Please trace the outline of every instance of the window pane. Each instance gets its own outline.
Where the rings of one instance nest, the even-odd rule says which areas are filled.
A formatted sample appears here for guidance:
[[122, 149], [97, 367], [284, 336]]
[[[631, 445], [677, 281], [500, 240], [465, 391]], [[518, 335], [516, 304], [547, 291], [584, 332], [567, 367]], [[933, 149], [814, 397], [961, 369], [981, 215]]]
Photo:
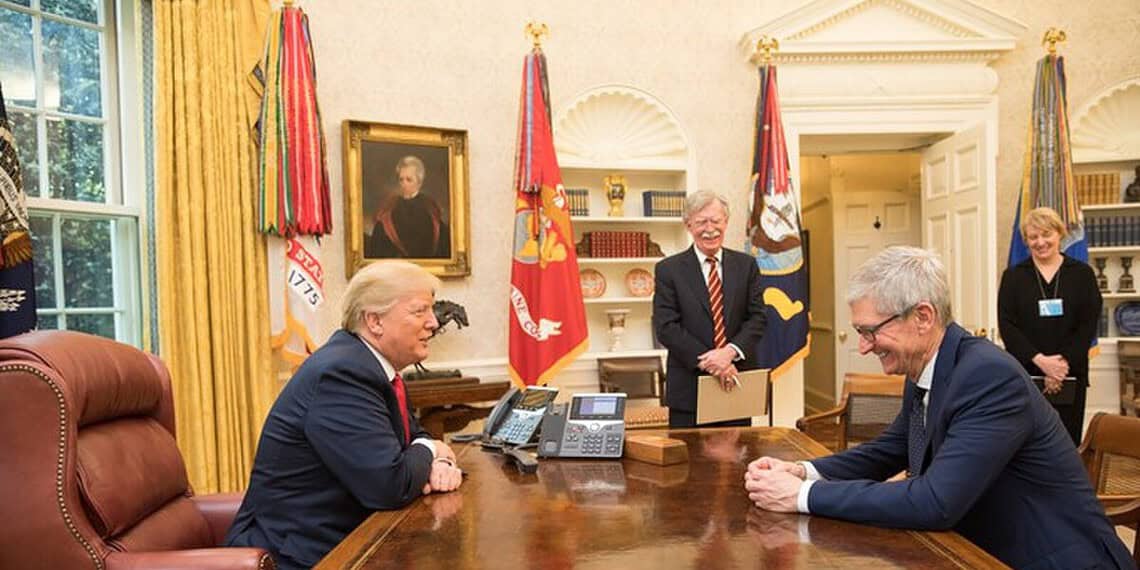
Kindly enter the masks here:
[[52, 217], [31, 215], [29, 221], [30, 229], [33, 242], [33, 252], [34, 274], [36, 285], [36, 302], [39, 309], [57, 308], [55, 284], [55, 271], [54, 260], [55, 250], [52, 239]]
[[8, 114], [18, 158], [21, 165], [23, 189], [30, 196], [40, 196], [37, 144], [37, 132], [34, 114], [9, 109]]
[[93, 202], [105, 202], [103, 148], [103, 127], [99, 125], [55, 118], [50, 118], [47, 122], [50, 197]]
[[61, 223], [63, 278], [66, 307], [113, 307], [113, 294], [111, 237], [112, 223], [108, 220], [64, 219]]
[[42, 23], [43, 37], [44, 84], [45, 90], [43, 104], [45, 109], [98, 117], [102, 115], [100, 68], [101, 57], [98, 31], [44, 19]]
[[37, 329], [42, 330], [55, 330], [59, 329], [59, 322], [58, 324], [59, 317], [56, 315], [44, 315], [42, 314], [37, 316]]
[[44, 11], [92, 23], [97, 23], [97, 9], [95, 0], [41, 0], [41, 6]]
[[0, 7], [0, 39], [3, 47], [0, 51], [0, 84], [3, 88], [4, 98], [9, 102], [34, 108], [36, 100], [31, 16]]
[[109, 314], [91, 315], [78, 315], [72, 314], [67, 316], [67, 329], [77, 331], [84, 332], [101, 336], [115, 340], [115, 332], [114, 315]]

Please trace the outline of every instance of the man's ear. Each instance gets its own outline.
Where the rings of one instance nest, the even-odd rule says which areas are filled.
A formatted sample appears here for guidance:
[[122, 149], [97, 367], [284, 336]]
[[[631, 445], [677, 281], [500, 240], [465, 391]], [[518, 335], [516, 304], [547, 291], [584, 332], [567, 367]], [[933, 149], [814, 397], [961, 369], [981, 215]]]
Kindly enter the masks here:
[[371, 333], [376, 336], [381, 336], [383, 332], [383, 324], [380, 314], [370, 311], [365, 313], [364, 318], [365, 328]]
[[936, 326], [938, 318], [937, 311], [931, 303], [924, 301], [914, 307], [913, 311], [916, 316], [916, 321], [923, 333]]

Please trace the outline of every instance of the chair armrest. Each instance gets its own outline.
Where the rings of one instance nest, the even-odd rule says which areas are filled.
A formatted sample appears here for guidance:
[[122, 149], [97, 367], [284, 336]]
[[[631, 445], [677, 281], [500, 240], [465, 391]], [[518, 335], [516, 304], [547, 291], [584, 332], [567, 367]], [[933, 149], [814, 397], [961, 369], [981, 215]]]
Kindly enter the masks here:
[[214, 540], [214, 544], [219, 546], [223, 544], [227, 533], [235, 518], [243, 498], [243, 493], [219, 493], [208, 495], [196, 495], [191, 497], [192, 501], [206, 520]]
[[267, 551], [259, 548], [211, 548], [174, 551], [150, 552], [112, 552], [106, 559], [106, 570], [152, 570], [156, 568], [167, 570], [271, 570], [276, 568], [276, 564]]
[[844, 407], [837, 407], [830, 410], [799, 418], [796, 422], [796, 428], [800, 431], [806, 431], [810, 425], [832, 420], [842, 415], [845, 409]]
[[1111, 496], [1104, 497], [1098, 496], [1105, 505], [1106, 513], [1111, 522], [1115, 525], [1135, 525], [1140, 523], [1140, 499], [1135, 499], [1114, 505]]

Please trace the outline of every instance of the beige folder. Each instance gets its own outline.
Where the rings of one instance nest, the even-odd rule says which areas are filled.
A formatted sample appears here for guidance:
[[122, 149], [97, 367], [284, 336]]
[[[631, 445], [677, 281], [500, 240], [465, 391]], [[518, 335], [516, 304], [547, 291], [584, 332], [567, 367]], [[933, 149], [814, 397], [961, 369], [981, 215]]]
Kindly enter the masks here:
[[696, 424], [701, 424], [766, 415], [769, 377], [769, 369], [758, 369], [741, 372], [737, 375], [741, 387], [734, 387], [732, 391], [722, 389], [719, 379], [710, 375], [698, 376], [698, 391], [696, 417]]

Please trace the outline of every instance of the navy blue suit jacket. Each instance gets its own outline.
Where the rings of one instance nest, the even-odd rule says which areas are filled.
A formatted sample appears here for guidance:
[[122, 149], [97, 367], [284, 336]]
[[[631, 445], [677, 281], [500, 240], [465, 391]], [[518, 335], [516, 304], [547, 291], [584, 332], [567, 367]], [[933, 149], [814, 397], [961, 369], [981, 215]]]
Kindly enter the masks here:
[[[424, 445], [406, 445], [395, 393], [379, 362], [359, 337], [341, 329], [303, 363], [279, 395], [266, 420], [257, 449], [249, 488], [226, 541], [229, 546], [258, 546], [271, 551], [281, 569], [310, 568], [375, 510], [398, 509], [418, 497], [430, 474], [432, 452]], [[411, 438], [430, 437], [411, 415]]]
[[[691, 247], [657, 262], [655, 269], [655, 289], [652, 320], [656, 338], [668, 351], [666, 377], [666, 402], [669, 407], [683, 411], [695, 411], [697, 396], [696, 377], [704, 373], [698, 368], [699, 356], [713, 348], [713, 327], [708, 289], [704, 276], [708, 267], [702, 267]], [[765, 307], [761, 295], [759, 270], [754, 259], [746, 254], [724, 248], [722, 258], [723, 315], [727, 340], [741, 349], [745, 356], [744, 361], [735, 363], [738, 370], [756, 369], [755, 351], [766, 325]]]
[[935, 361], [926, 421], [928, 441], [920, 475], [900, 482], [878, 483], [907, 467], [908, 418], [916, 392], [914, 384], [908, 381], [901, 413], [880, 437], [850, 450], [811, 462], [826, 480], [813, 484], [808, 500], [810, 513], [881, 526], [925, 530], [954, 530], [1012, 567], [1029, 569], [1134, 568], [1131, 557], [1107, 519], [1072, 442], [1054, 410], [1015, 359], [985, 339], [973, 337], [956, 324], [949, 325]]

